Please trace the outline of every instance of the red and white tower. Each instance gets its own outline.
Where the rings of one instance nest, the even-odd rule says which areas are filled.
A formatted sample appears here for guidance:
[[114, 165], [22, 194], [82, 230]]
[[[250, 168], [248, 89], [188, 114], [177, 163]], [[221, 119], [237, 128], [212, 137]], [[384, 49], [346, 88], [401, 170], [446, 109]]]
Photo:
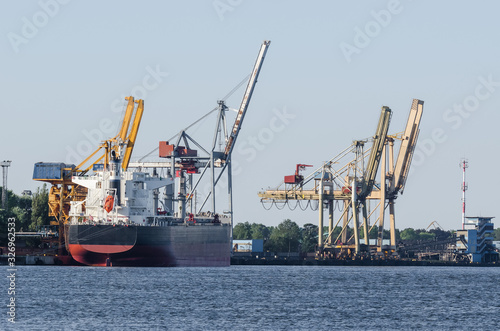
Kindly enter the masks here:
[[465, 220], [466, 198], [465, 193], [468, 188], [468, 186], [466, 182], [466, 170], [468, 167], [468, 160], [464, 158], [465, 159], [462, 159], [459, 165], [461, 169], [462, 167], [463, 173], [462, 192], [462, 230], [464, 229], [465, 221]]

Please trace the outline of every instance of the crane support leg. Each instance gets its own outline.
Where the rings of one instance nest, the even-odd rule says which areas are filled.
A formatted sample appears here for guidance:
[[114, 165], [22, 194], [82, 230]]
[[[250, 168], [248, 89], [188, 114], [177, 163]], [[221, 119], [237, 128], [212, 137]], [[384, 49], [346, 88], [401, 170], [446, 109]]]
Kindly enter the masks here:
[[331, 247], [332, 243], [332, 239], [333, 241], [331, 234], [333, 231], [333, 206], [334, 200], [329, 200], [328, 204], [329, 210], [329, 237], [328, 242], [330, 245]]
[[[352, 191], [351, 207], [353, 219], [353, 225], [355, 244], [355, 253], [358, 254], [360, 253], [359, 229], [358, 215], [357, 202], [356, 191], [354, 188]], [[357, 187], [355, 179], [352, 184], [352, 187], [355, 188]]]
[[58, 221], [59, 223], [59, 228], [58, 249], [58, 253], [60, 256], [63, 255], [63, 245], [62, 247], [64, 232], [64, 197], [65, 189], [64, 191], [65, 185], [63, 184], [65, 183], [61, 184], [60, 192], [60, 196], [59, 217]]
[[323, 247], [323, 182], [321, 179], [319, 190], [320, 190], [319, 195], [319, 202], [318, 206], [319, 214], [318, 237], [318, 250], [321, 251]]
[[[227, 168], [228, 172], [227, 174], [228, 178], [228, 198], [230, 217], [230, 227], [231, 231], [230, 236], [230, 244], [229, 242], [230, 247], [229, 248], [232, 253], [233, 230], [233, 206], [232, 185], [232, 162], [230, 157], [228, 160], [229, 161], [227, 165], [228, 169]], [[215, 210], [214, 208], [214, 212], [215, 214]]]
[[396, 235], [395, 228], [396, 230], [395, 221], [395, 213], [394, 200], [391, 199], [389, 202], [390, 223], [390, 238], [391, 250], [395, 250], [396, 248]]
[[386, 182], [386, 149], [387, 145], [385, 145], [382, 151], [381, 162], [381, 167], [380, 172], [381, 170], [380, 189], [380, 212], [379, 221], [377, 249], [378, 253], [382, 251], [383, 237], [384, 226], [385, 204]]
[[364, 233], [365, 243], [367, 250], [368, 255], [370, 255], [369, 233], [369, 229], [367, 211], [367, 200], [363, 201], [362, 214], [363, 212], [363, 221]]
[[[348, 200], [344, 200], [344, 212], [342, 229], [346, 229], [347, 225], [349, 221], [349, 204], [350, 204]], [[341, 237], [341, 241], [343, 244], [347, 243], [347, 231], [344, 230], [342, 233]]]

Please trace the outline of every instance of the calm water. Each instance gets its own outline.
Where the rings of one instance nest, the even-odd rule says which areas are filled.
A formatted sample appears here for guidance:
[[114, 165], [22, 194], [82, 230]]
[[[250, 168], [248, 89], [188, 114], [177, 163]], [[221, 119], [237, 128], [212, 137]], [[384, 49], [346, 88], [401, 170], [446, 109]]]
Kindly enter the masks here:
[[[7, 309], [3, 308], [2, 328], [25, 330], [301, 330], [383, 330], [422, 329], [445, 330], [500, 330], [500, 268], [422, 267], [360, 267], [236, 266], [228, 268], [111, 268], [32, 266], [18, 266], [16, 282], [16, 320], [15, 329], [5, 321]], [[2, 301], [6, 304], [8, 298], [6, 277], [2, 276]], [[1, 267], [3, 274], [7, 274], [7, 267]]]

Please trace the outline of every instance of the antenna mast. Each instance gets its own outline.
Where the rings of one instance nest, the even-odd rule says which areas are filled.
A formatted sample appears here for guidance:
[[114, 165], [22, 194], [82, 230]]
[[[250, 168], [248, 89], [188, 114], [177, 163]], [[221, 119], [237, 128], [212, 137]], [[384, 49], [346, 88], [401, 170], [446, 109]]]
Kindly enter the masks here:
[[468, 167], [468, 160], [464, 158], [465, 159], [462, 159], [459, 165], [463, 170], [463, 174], [462, 191], [462, 230], [464, 229], [465, 221], [465, 220], [466, 198], [465, 193], [468, 188], [468, 186], [466, 182], [466, 170]]

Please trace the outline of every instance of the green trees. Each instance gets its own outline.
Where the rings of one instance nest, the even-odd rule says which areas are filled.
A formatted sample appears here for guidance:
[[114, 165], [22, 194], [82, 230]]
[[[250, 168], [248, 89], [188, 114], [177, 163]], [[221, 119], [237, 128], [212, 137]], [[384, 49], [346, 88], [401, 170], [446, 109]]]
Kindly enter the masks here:
[[433, 240], [431, 239], [443, 240], [448, 238], [453, 234], [449, 231], [444, 231], [440, 229], [433, 229], [428, 232], [425, 230], [419, 229], [408, 228], [400, 232], [400, 240]]
[[418, 238], [418, 236], [413, 228], [407, 228], [400, 233], [400, 236], [401, 240], [417, 240]]
[[[245, 222], [235, 225], [233, 231], [233, 239], [264, 239], [264, 250], [272, 252], [293, 252], [310, 253], [315, 252], [318, 242], [318, 226], [311, 223], [307, 223], [301, 228], [293, 221], [286, 219], [276, 227], [268, 226], [261, 224]], [[452, 231], [444, 231], [440, 229], [429, 230], [408, 228], [401, 231], [396, 228], [396, 240], [418, 240], [422, 241], [435, 239], [440, 240], [447, 239], [452, 235]], [[336, 241], [343, 227], [338, 226], [334, 228], [331, 238]], [[374, 225], [369, 235], [371, 239], [377, 238], [378, 232], [378, 227]], [[323, 230], [323, 240], [327, 239], [328, 235], [328, 228], [326, 225]], [[353, 229], [349, 227], [346, 230], [348, 239], [353, 236]], [[495, 240], [500, 240], [500, 228], [495, 231]], [[389, 239], [390, 235], [389, 230], [384, 230], [384, 239]], [[364, 234], [361, 229], [360, 236], [362, 239]]]
[[299, 249], [299, 245], [301, 241], [301, 232], [299, 226], [294, 222], [288, 219], [286, 219], [275, 228], [270, 235], [271, 247], [270, 247], [272, 251], [281, 252], [297, 252]]
[[316, 250], [316, 246], [318, 241], [318, 226], [307, 222], [301, 230], [302, 243], [301, 244], [301, 251], [304, 253], [310, 252], [314, 252]]
[[239, 240], [252, 239], [251, 228], [251, 226], [248, 221], [243, 223], [240, 223], [235, 225], [233, 228], [233, 239], [235, 240]]
[[48, 215], [49, 210], [48, 203], [48, 190], [45, 183], [42, 188], [38, 188], [36, 193], [33, 194], [32, 200], [31, 223], [28, 228], [33, 231], [37, 229], [41, 226], [50, 224], [50, 219]]
[[494, 238], [494, 241], [500, 241], [500, 228], [496, 228], [498, 229], [495, 229], [493, 234]]
[[261, 239], [265, 240], [269, 239], [272, 230], [272, 226], [271, 228], [269, 228], [262, 224], [252, 223], [250, 228], [251, 232], [251, 238], [254, 239]]
[[16, 231], [34, 231], [39, 230], [40, 226], [50, 224], [50, 218], [48, 215], [48, 190], [45, 183], [42, 188], [38, 188], [36, 192], [32, 197], [28, 196], [18, 196], [11, 191], [7, 191], [8, 201], [8, 210], [0, 210], [0, 246], [6, 244], [7, 240], [7, 223], [9, 218], [15, 218], [16, 222]]
[[269, 239], [273, 227], [268, 227], [262, 224], [254, 223], [250, 224], [249, 222], [240, 223], [235, 225], [233, 229], [233, 239], [237, 240], [256, 239], [261, 239], [265, 240]]

